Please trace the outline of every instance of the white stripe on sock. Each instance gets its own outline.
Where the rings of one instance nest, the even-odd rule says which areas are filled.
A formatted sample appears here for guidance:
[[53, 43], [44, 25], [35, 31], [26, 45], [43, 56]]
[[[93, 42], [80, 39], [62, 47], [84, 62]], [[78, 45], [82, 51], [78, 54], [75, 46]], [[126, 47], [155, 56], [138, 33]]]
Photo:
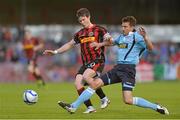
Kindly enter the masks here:
[[88, 86], [87, 90], [90, 94], [94, 94], [95, 92], [95, 90], [89, 87]]
[[136, 105], [137, 103], [137, 97], [133, 97], [133, 104]]

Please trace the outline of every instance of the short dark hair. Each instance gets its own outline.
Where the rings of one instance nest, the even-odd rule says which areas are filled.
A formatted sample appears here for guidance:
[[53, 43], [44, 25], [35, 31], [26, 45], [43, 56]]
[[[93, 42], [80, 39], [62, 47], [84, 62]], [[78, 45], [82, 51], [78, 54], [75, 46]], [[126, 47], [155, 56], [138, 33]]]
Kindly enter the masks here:
[[121, 21], [122, 23], [125, 22], [129, 22], [130, 24], [130, 26], [135, 26], [136, 24], [136, 18], [133, 16], [125, 16], [127, 17], [123, 17]]
[[76, 15], [78, 18], [84, 16], [89, 17], [90, 15], [90, 13], [88, 9], [86, 8], [81, 8], [77, 10]]

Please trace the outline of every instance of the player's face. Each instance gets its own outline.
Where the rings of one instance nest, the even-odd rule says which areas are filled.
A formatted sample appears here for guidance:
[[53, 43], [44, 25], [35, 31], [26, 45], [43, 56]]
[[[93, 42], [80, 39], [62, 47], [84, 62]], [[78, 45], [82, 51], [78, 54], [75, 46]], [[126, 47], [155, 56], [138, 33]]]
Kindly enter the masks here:
[[79, 23], [84, 27], [85, 27], [85, 28], [89, 26], [90, 22], [90, 17], [84, 16], [82, 16], [78, 18]]
[[24, 38], [29, 40], [29, 38], [30, 40], [32, 36], [30, 32], [25, 32]]
[[122, 30], [124, 35], [128, 35], [130, 31], [131, 32], [132, 32], [134, 28], [134, 26], [131, 26], [129, 22], [123, 22], [122, 25]]

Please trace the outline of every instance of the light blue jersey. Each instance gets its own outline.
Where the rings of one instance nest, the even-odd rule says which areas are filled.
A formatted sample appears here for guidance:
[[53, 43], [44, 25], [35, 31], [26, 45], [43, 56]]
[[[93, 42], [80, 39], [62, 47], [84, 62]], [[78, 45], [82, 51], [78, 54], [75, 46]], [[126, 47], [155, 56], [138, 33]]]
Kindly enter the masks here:
[[135, 64], [135, 65], [139, 63], [139, 59], [141, 56], [144, 50], [146, 50], [146, 45], [143, 37], [137, 32], [130, 32], [129, 35], [124, 36], [126, 35], [121, 34], [117, 39], [113, 40], [114, 44], [118, 46], [117, 53], [117, 64]]

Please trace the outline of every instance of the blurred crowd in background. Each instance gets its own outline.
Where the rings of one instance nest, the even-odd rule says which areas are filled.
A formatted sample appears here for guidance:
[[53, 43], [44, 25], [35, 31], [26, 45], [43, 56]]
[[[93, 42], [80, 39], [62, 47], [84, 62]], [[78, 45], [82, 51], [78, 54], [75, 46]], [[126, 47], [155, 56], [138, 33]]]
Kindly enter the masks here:
[[[42, 51], [39, 52], [38, 63], [42, 73], [45, 80], [50, 82], [69, 81], [73, 81], [77, 71], [82, 64], [81, 61], [80, 48], [76, 47], [66, 53], [61, 54], [53, 56], [43, 56], [42, 53], [44, 49], [57, 49], [65, 43], [72, 39], [73, 34], [81, 27], [79, 26], [65, 25], [45, 26], [26, 26], [26, 28], [30, 30], [34, 36], [43, 40], [45, 45]], [[137, 80], [141, 82], [142, 81], [165, 80], [175, 80], [180, 79], [180, 36], [178, 39], [178, 35], [174, 38], [174, 34], [170, 34], [168, 38], [167, 32], [160, 31], [161, 25], [157, 31], [153, 31], [150, 26], [146, 26], [148, 33], [154, 44], [154, 50], [151, 52], [146, 51], [143, 55], [139, 65], [137, 67]], [[5, 82], [26, 82], [34, 79], [27, 71], [27, 60], [24, 54], [22, 44], [23, 33], [20, 27], [10, 27], [0, 26], [0, 66], [0, 81]], [[116, 62], [115, 54], [116, 50], [116, 47], [107, 47], [106, 50], [106, 62], [105, 71], [109, 70]], [[119, 30], [120, 26], [105, 26], [113, 37], [116, 38], [120, 32]], [[163, 36], [158, 38], [155, 35], [157, 32]], [[172, 27], [172, 33], [179, 33], [176, 30], [173, 32], [174, 29]]]

